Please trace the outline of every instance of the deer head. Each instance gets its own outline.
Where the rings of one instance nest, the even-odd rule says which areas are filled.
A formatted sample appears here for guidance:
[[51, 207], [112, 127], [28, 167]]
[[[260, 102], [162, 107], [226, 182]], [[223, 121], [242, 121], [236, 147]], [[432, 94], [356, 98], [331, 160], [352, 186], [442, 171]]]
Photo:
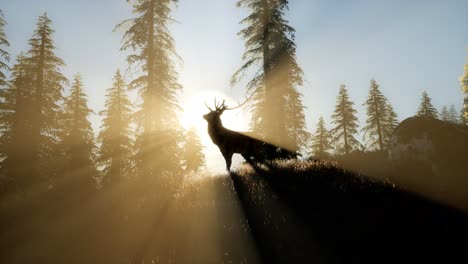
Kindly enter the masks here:
[[215, 108], [214, 110], [207, 105], [205, 103], [206, 107], [211, 111], [203, 116], [204, 119], [209, 123], [215, 123], [220, 122], [220, 117], [225, 110], [228, 110], [227, 106], [225, 104], [225, 100], [223, 100], [221, 104], [218, 104], [216, 100], [215, 98], [214, 103]]
[[220, 117], [225, 110], [231, 110], [239, 108], [243, 106], [247, 103], [249, 99], [247, 99], [242, 103], [235, 107], [230, 108], [229, 109], [225, 103], [224, 99], [219, 105], [215, 97], [214, 102], [215, 110], [211, 109], [205, 102], [205, 106], [210, 110], [210, 113], [204, 115], [203, 118], [209, 123], [214, 121], [215, 122], [219, 120], [220, 122]]

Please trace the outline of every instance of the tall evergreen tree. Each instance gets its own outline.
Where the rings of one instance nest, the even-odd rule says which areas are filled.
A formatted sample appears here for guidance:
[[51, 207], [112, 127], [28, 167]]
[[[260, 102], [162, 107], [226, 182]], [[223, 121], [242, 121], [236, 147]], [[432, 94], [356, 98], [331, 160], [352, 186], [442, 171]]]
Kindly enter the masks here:
[[367, 136], [371, 147], [375, 147], [378, 146], [381, 151], [384, 150], [385, 141], [384, 136], [384, 132], [386, 128], [387, 124], [386, 120], [387, 116], [387, 100], [383, 94], [382, 94], [376, 81], [373, 78], [370, 82], [369, 94], [363, 106], [366, 106], [367, 110], [367, 115], [366, 126], [362, 130], [366, 138]]
[[466, 120], [468, 120], [468, 55], [467, 58], [467, 62], [464, 66], [464, 71], [463, 75], [459, 77], [461, 89], [464, 96], [463, 103], [463, 116], [464, 124], [467, 124]]
[[182, 88], [177, 79], [177, 74], [175, 70], [175, 60], [181, 60], [175, 51], [174, 42], [167, 25], [174, 20], [169, 16], [177, 2], [176, 0], [129, 0], [133, 7], [133, 12], [139, 16], [135, 18], [127, 20], [117, 26], [128, 25], [124, 35], [122, 50], [131, 50], [135, 53], [128, 56], [127, 60], [129, 64], [140, 68], [141, 75], [129, 83], [130, 88], [137, 89], [142, 100], [140, 107], [136, 114], [137, 118], [138, 132], [136, 144], [136, 162], [137, 172], [152, 180], [165, 175], [172, 175], [180, 170], [181, 162], [179, 142], [181, 138], [181, 131], [177, 114], [180, 109], [178, 105], [177, 96]]
[[467, 125], [468, 124], [467, 119], [465, 116], [465, 111], [463, 110], [465, 110], [463, 106], [460, 111], [460, 114], [459, 123], [463, 125]]
[[82, 75], [76, 74], [71, 87], [70, 94], [65, 100], [64, 105], [64, 117], [63, 146], [65, 147], [66, 171], [65, 173], [69, 176], [67, 184], [73, 183], [78, 185], [73, 187], [90, 188], [94, 187], [96, 174], [95, 155], [95, 149], [94, 136], [89, 117], [93, 111], [87, 105], [87, 97], [83, 89]]
[[329, 150], [333, 149], [332, 148], [330, 140], [330, 135], [328, 130], [326, 129], [324, 120], [322, 116], [321, 116], [318, 123], [317, 124], [316, 131], [312, 138], [312, 154], [316, 157], [327, 157], [329, 154]]
[[353, 107], [354, 103], [350, 100], [345, 84], [341, 84], [334, 112], [332, 116], [333, 121], [331, 122], [336, 126], [330, 131], [334, 136], [334, 141], [337, 143], [343, 143], [339, 147], [339, 151], [342, 151], [346, 154], [348, 154], [359, 145], [359, 143], [354, 136], [357, 132], [358, 124], [358, 120], [356, 116], [357, 112]]
[[296, 61], [296, 46], [294, 40], [295, 29], [290, 26], [285, 18], [285, 12], [288, 8], [288, 0], [241, 0], [237, 2], [237, 7], [245, 7], [250, 10], [250, 14], [240, 22], [247, 26], [238, 33], [245, 41], [246, 50], [243, 57], [245, 62], [239, 70], [232, 77], [231, 84], [237, 84], [247, 72], [254, 70], [256, 73], [248, 83], [247, 88], [248, 93], [252, 94], [253, 102], [252, 129], [267, 140], [271, 142], [293, 150], [297, 150], [306, 145], [309, 135], [305, 127], [304, 108], [302, 101], [302, 95], [297, 88], [303, 84], [303, 73]]
[[28, 144], [31, 134], [32, 115], [30, 106], [32, 103], [32, 85], [33, 81], [31, 73], [28, 66], [25, 62], [25, 56], [21, 52], [17, 57], [16, 62], [11, 71], [11, 80], [6, 88], [0, 90], [0, 151], [1, 169], [4, 175], [8, 176], [17, 186], [24, 187], [26, 183], [31, 181], [31, 176], [27, 170], [27, 165], [31, 161], [27, 159], [29, 151]]
[[441, 112], [440, 113], [440, 119], [444, 121], [449, 121], [450, 118], [449, 113], [447, 106], [444, 105], [442, 108]]
[[452, 104], [449, 109], [448, 112], [449, 121], [454, 123], [458, 123], [459, 121], [458, 114], [456, 109], [454, 105]]
[[287, 118], [285, 121], [287, 129], [288, 135], [287, 139], [286, 144], [292, 150], [296, 152], [299, 151], [303, 151], [307, 146], [307, 144], [310, 140], [311, 135], [306, 129], [306, 123], [304, 111], [305, 109], [302, 102], [302, 94], [297, 91], [293, 86], [288, 86], [291, 90], [286, 98], [286, 114]]
[[4, 26], [7, 24], [3, 14], [2, 10], [0, 10], [0, 87], [2, 87], [7, 84], [6, 83], [6, 76], [5, 71], [9, 71], [9, 67], [7, 63], [10, 59], [10, 56], [6, 49], [8, 46], [9, 48], [9, 42], [7, 38], [4, 30]]
[[105, 110], [99, 113], [103, 117], [100, 134], [98, 138], [100, 143], [100, 147], [98, 159], [99, 164], [103, 167], [103, 185], [111, 185], [119, 182], [123, 178], [129, 177], [131, 172], [132, 166], [131, 162], [133, 154], [132, 148], [133, 144], [131, 125], [132, 106], [127, 94], [127, 87], [123, 77], [117, 69], [112, 87], [107, 90], [105, 106]]
[[383, 133], [384, 143], [387, 147], [390, 142], [393, 133], [395, 129], [398, 125], [399, 124], [398, 120], [398, 116], [389, 102], [387, 100], [385, 112], [386, 111], [385, 121], [385, 125], [383, 131]]
[[426, 91], [423, 91], [420, 105], [418, 109], [417, 114], [418, 116], [422, 116], [436, 118], [438, 117], [438, 114], [436, 108], [432, 105], [431, 100]]
[[0, 124], [0, 160], [4, 160], [7, 154], [5, 149], [7, 142], [5, 133], [7, 133], [8, 129], [8, 125], [4, 123], [7, 120], [4, 120], [4, 114], [8, 115], [12, 105], [6, 102], [9, 90], [3, 88], [7, 85], [6, 75], [6, 71], [10, 70], [8, 64], [7, 64], [10, 58], [9, 53], [5, 50], [9, 45], [6, 35], [4, 31], [4, 27], [6, 24], [2, 10], [0, 10], [0, 99], [0, 118], [2, 122]]
[[44, 14], [38, 18], [37, 27], [29, 41], [30, 48], [23, 61], [27, 73], [26, 76], [30, 76], [31, 85], [24, 87], [24, 94], [31, 94], [31, 100], [29, 104], [25, 106], [29, 115], [30, 125], [30, 136], [23, 139], [28, 148], [23, 158], [27, 161], [23, 166], [29, 178], [27, 185], [31, 185], [39, 183], [46, 183], [50, 180], [59, 175], [59, 167], [61, 156], [59, 144], [61, 128], [59, 121], [63, 119], [63, 115], [60, 103], [63, 99], [62, 93], [63, 87], [67, 80], [60, 71], [60, 68], [64, 66], [64, 62], [54, 54], [55, 47], [52, 38], [54, 31], [51, 27], [51, 20]]
[[186, 133], [186, 138], [183, 150], [183, 166], [187, 172], [193, 171], [197, 171], [202, 168], [205, 164], [205, 156], [203, 152], [203, 145], [202, 145], [198, 134], [195, 128], [190, 128]]

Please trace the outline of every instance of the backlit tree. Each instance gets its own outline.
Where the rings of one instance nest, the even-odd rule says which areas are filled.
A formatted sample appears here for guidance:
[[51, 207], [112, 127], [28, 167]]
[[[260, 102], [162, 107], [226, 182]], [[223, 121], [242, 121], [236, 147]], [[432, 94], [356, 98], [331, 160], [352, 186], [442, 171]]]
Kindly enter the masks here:
[[330, 140], [330, 136], [329, 132], [326, 128], [325, 126], [325, 122], [322, 116], [321, 116], [317, 125], [315, 133], [312, 137], [312, 154], [316, 157], [327, 157], [329, 154], [329, 150], [333, 149], [332, 148]]
[[99, 165], [103, 167], [103, 185], [105, 186], [114, 184], [119, 182], [124, 178], [129, 178], [132, 170], [132, 160], [133, 152], [132, 148], [133, 144], [131, 122], [132, 106], [127, 94], [127, 86], [119, 70], [117, 70], [112, 87], [107, 90], [105, 105], [105, 109], [99, 113], [103, 118], [101, 126], [101, 130], [98, 138], [100, 145], [98, 160]]
[[451, 104], [449, 109], [448, 112], [449, 121], [454, 123], [458, 123], [459, 121], [457, 110], [456, 111], [455, 105]]
[[62, 59], [56, 56], [54, 52], [55, 48], [52, 36], [54, 31], [51, 27], [51, 22], [46, 13], [38, 18], [37, 27], [29, 41], [30, 48], [24, 60], [28, 70], [32, 77], [32, 102], [29, 106], [31, 109], [31, 136], [28, 140], [29, 151], [27, 152], [29, 164], [24, 165], [30, 167], [29, 173], [37, 181], [45, 182], [59, 176], [59, 164], [61, 161], [61, 156], [59, 144], [61, 128], [60, 122], [63, 118], [63, 113], [60, 104], [63, 99], [63, 85], [68, 81], [61, 72], [61, 68], [65, 65]]
[[[464, 112], [463, 116], [463, 120], [465, 120], [465, 123], [463, 124], [466, 124], [466, 120], [468, 120], [468, 64], [467, 62], [464, 66], [464, 70], [463, 74], [459, 79], [462, 92], [464, 96], [463, 103], [463, 112]], [[468, 62], [468, 58], [467, 56], [467, 60]]]
[[440, 119], [444, 121], [448, 121], [450, 120], [449, 113], [447, 106], [444, 105], [442, 108], [441, 112], [440, 113]]
[[31, 183], [33, 177], [28, 170], [29, 159], [29, 147], [28, 143], [31, 138], [31, 127], [33, 114], [31, 110], [33, 90], [33, 79], [28, 66], [25, 62], [25, 56], [21, 52], [17, 57], [16, 62], [11, 71], [11, 79], [6, 88], [0, 89], [0, 151], [1, 169], [2, 173], [11, 179], [11, 181], [21, 188], [25, 187], [29, 181]]
[[467, 125], [468, 124], [467, 119], [465, 115], [464, 107], [462, 107], [460, 111], [459, 123], [463, 125]]
[[202, 145], [198, 134], [196, 128], [190, 128], [186, 133], [185, 141], [183, 149], [183, 166], [187, 172], [193, 171], [197, 171], [202, 168], [205, 164], [205, 156], [203, 152], [203, 145]]
[[6, 76], [5, 71], [8, 71], [9, 69], [8, 63], [10, 59], [10, 56], [7, 50], [5, 49], [9, 47], [9, 42], [6, 36], [4, 29], [5, 25], [7, 24], [3, 14], [2, 10], [0, 10], [0, 88], [5, 85], [6, 85]]
[[420, 105], [418, 109], [417, 114], [419, 116], [429, 117], [436, 118], [438, 117], [438, 114], [436, 108], [432, 105], [431, 100], [426, 91], [423, 91], [421, 100]]
[[93, 111], [87, 105], [87, 97], [84, 90], [81, 74], [75, 74], [71, 88], [70, 95], [65, 98], [64, 107], [64, 119], [63, 142], [65, 157], [65, 177], [68, 177], [65, 182], [72, 185], [75, 188], [85, 188], [90, 189], [95, 185], [96, 169], [95, 161], [96, 149], [93, 132], [89, 118]]
[[389, 145], [392, 135], [395, 129], [398, 125], [398, 123], [399, 125], [398, 116], [389, 102], [386, 103], [386, 108], [385, 125], [383, 131], [383, 135], [384, 143], [387, 147]]
[[353, 150], [359, 146], [358, 140], [356, 140], [355, 135], [357, 134], [358, 124], [358, 120], [356, 116], [357, 112], [353, 107], [354, 103], [350, 99], [345, 85], [341, 84], [334, 112], [332, 115], [332, 123], [335, 125], [331, 131], [333, 135], [333, 140], [338, 146], [339, 152], [343, 152], [345, 154], [349, 154]]
[[371, 147], [378, 147], [381, 151], [384, 150], [385, 145], [384, 134], [387, 124], [386, 120], [387, 114], [387, 100], [381, 92], [377, 83], [373, 78], [370, 82], [370, 87], [368, 96], [363, 106], [366, 106], [368, 119], [366, 121], [366, 126], [362, 128], [365, 138], [367, 137]]
[[162, 176], [171, 176], [180, 171], [181, 157], [181, 150], [178, 143], [181, 139], [181, 131], [177, 114], [180, 110], [177, 97], [182, 88], [177, 79], [177, 73], [175, 69], [175, 63], [181, 60], [175, 50], [174, 41], [167, 26], [174, 20], [169, 16], [178, 1], [172, 0], [128, 0], [132, 5], [136, 17], [122, 22], [117, 28], [125, 27], [122, 50], [128, 50], [132, 52], [127, 58], [129, 65], [136, 68], [140, 74], [128, 84], [130, 88], [138, 91], [141, 101], [139, 108], [136, 113], [136, 121], [138, 128], [135, 145], [136, 149], [135, 158], [137, 173], [152, 181], [159, 181]]
[[252, 75], [247, 85], [247, 92], [252, 95], [253, 103], [253, 109], [251, 127], [255, 132], [271, 142], [292, 150], [298, 150], [305, 145], [309, 137], [305, 124], [304, 109], [302, 101], [302, 95], [297, 88], [303, 84], [303, 73], [296, 61], [296, 45], [294, 39], [295, 30], [290, 26], [285, 18], [285, 12], [288, 8], [288, 0], [242, 0], [237, 2], [237, 6], [247, 8], [250, 14], [240, 22], [246, 26], [238, 33], [245, 41], [246, 50], [243, 56], [244, 63], [232, 78], [231, 84], [236, 84], [247, 74]]

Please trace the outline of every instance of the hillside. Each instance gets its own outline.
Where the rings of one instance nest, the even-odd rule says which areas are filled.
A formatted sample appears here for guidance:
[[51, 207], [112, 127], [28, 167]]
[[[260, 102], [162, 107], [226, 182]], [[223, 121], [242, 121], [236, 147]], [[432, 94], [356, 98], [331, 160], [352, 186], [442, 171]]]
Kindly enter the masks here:
[[2, 229], [0, 235], [1, 263], [134, 263], [244, 263], [341, 263], [345, 262], [374, 263], [390, 263], [411, 260], [419, 263], [432, 260], [448, 263], [467, 263], [468, 215], [401, 190], [389, 182], [377, 182], [341, 169], [334, 162], [282, 162], [273, 169], [253, 169], [245, 164], [229, 176], [188, 175], [175, 194], [164, 196], [162, 188], [157, 192], [132, 181], [113, 189], [69, 199], [52, 192], [2, 209]]

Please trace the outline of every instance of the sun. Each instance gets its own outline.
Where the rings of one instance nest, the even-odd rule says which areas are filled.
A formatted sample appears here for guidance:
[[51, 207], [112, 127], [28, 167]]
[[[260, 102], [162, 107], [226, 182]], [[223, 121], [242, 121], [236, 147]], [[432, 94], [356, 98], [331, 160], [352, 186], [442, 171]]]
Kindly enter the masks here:
[[[195, 128], [199, 135], [203, 145], [209, 147], [212, 143], [207, 132], [207, 122], [203, 119], [203, 115], [209, 112], [209, 109], [205, 106], [205, 102], [209, 107], [214, 108], [214, 101], [215, 97], [219, 101], [224, 100], [228, 106], [235, 106], [239, 104], [234, 100], [219, 91], [205, 90], [189, 96], [182, 102], [183, 111], [179, 119], [181, 124], [184, 129], [188, 129]], [[248, 112], [244, 109], [240, 108], [232, 110], [226, 111], [221, 117], [224, 126], [227, 128], [239, 131], [247, 131], [249, 120]]]

